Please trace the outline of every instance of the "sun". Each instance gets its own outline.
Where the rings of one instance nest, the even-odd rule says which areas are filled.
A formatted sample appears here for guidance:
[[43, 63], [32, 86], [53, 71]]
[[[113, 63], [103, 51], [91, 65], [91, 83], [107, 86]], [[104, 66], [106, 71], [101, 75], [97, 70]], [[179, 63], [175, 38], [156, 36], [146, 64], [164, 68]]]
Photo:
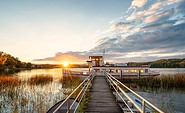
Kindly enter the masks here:
[[64, 62], [62, 63], [64, 67], [66, 67], [70, 64], [68, 62]]

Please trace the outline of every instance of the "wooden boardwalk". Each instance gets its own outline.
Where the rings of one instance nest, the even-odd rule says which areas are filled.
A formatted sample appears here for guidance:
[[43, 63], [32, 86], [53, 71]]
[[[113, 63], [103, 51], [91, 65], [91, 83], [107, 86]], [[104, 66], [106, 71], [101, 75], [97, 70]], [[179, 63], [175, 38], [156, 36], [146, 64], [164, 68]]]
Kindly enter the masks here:
[[122, 113], [122, 111], [116, 101], [110, 88], [109, 87], [109, 86], [106, 80], [105, 76], [101, 76], [97, 75], [99, 76], [95, 76], [93, 83], [92, 90], [91, 88], [90, 93], [91, 97], [87, 106], [86, 112], [89, 113]]

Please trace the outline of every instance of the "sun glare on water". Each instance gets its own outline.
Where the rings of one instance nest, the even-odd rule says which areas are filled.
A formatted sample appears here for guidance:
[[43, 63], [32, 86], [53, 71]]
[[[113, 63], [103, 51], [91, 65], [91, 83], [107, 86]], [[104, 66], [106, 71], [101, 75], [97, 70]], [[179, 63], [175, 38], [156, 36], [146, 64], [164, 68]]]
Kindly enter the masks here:
[[62, 63], [64, 67], [66, 67], [70, 64], [68, 62], [64, 62]]

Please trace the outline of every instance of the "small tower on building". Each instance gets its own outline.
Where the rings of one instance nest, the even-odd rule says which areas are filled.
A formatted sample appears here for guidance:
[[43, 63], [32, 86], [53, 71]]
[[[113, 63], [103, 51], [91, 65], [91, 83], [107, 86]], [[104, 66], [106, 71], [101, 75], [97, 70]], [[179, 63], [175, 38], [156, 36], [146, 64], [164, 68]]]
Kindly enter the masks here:
[[93, 67], [99, 67], [103, 66], [104, 62], [103, 64], [103, 56], [89, 56], [89, 60], [87, 61], [89, 68], [89, 72], [90, 70], [90, 68]]

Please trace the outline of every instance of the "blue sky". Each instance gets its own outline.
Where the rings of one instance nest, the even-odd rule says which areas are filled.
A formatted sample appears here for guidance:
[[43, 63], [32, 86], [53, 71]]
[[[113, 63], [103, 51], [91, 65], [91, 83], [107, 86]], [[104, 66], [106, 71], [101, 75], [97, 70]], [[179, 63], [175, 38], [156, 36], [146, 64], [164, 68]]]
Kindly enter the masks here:
[[6, 0], [1, 0], [0, 9], [0, 40], [1, 38], [0, 46], [1, 50], [18, 57], [25, 61], [44, 62], [51, 62], [55, 63], [64, 62], [85, 62], [89, 55], [101, 55], [102, 51], [106, 50], [106, 57], [107, 61], [114, 62], [143, 61], [148, 61], [166, 58], [185, 58], [185, 51], [185, 0], [109, 0], [56, 0], [48, 1], [44, 0], [36, 1], [18, 1], [18, 2]]
[[96, 42], [100, 37], [100, 32], [107, 28], [112, 20], [119, 18], [124, 10], [126, 10], [129, 6], [129, 0], [80, 0], [29, 0], [31, 1], [23, 0], [0, 0], [0, 50], [11, 54], [18, 57], [22, 60], [28, 61], [32, 61], [33, 59], [46, 57], [51, 56], [58, 52], [77, 51], [87, 51], [94, 47]]

